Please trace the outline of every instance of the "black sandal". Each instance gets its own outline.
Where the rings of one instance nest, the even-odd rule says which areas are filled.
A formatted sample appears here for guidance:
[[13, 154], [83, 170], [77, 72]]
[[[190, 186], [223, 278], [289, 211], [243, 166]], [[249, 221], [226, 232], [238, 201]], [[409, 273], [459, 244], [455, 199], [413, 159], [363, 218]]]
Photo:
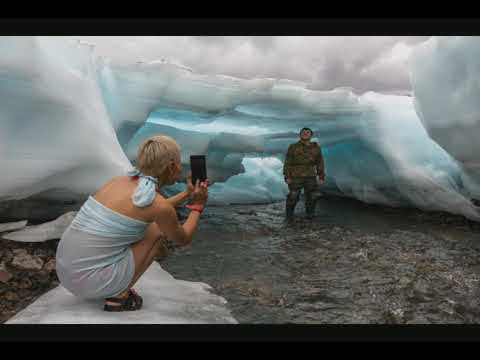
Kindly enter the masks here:
[[134, 296], [135, 300], [138, 305], [138, 309], [140, 309], [142, 307], [143, 303], [143, 298], [137, 293], [135, 289], [132, 288], [128, 291]]
[[106, 301], [111, 302], [117, 305], [105, 304], [104, 307], [104, 311], [114, 312], [127, 311], [133, 311], [138, 310], [142, 307], [143, 301], [142, 297], [137, 294], [135, 290], [130, 289], [126, 298], [113, 297], [105, 299]]

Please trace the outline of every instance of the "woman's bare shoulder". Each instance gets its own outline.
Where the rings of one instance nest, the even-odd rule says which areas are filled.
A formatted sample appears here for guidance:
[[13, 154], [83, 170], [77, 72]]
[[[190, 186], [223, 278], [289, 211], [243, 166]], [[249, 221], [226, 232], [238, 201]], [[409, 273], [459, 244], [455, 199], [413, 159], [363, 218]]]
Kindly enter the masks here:
[[96, 199], [106, 206], [125, 215], [129, 216], [142, 221], [151, 222], [159, 215], [167, 214], [174, 210], [173, 206], [161, 195], [157, 193], [154, 200], [151, 205], [141, 208], [134, 205], [131, 199], [137, 185], [137, 181], [127, 176], [117, 176], [119, 177], [113, 178], [102, 187], [95, 195]]
[[98, 190], [96, 194], [102, 193], [104, 192], [113, 191], [121, 189], [126, 190], [127, 188], [131, 188], [135, 186], [136, 185], [136, 181], [132, 178], [127, 176], [117, 176], [112, 178], [102, 185]]

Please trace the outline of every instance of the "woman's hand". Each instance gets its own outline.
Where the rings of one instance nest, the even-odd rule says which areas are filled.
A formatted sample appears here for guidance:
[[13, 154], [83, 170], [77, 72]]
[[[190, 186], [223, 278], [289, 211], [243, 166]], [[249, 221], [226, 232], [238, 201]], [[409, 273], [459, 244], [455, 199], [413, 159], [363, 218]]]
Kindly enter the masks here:
[[[187, 177], [186, 181], [187, 187], [186, 192], [190, 195], [194, 192], [195, 188], [195, 187], [192, 182], [192, 176], [191, 172], [190, 172]], [[210, 183], [208, 179], [206, 179], [205, 182], [208, 188], [209, 185], [210, 187]]]
[[192, 176], [191, 172], [190, 172], [187, 177], [187, 181], [186, 182], [187, 186], [187, 190], [186, 190], [189, 195], [190, 195], [194, 192], [195, 188], [193, 184], [192, 183]]
[[192, 204], [194, 204], [205, 205], [208, 199], [208, 179], [203, 182], [200, 182], [200, 180], [197, 180], [193, 191], [191, 194], [192, 200]]

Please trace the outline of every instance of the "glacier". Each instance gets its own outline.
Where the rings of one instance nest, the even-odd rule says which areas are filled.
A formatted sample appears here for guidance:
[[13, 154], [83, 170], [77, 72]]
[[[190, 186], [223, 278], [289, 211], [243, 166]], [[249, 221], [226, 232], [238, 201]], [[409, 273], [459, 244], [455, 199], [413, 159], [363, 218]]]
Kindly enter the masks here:
[[477, 138], [480, 131], [480, 104], [478, 100], [480, 96], [480, 38], [474, 36], [436, 37], [415, 48], [410, 59], [410, 68], [412, 86], [415, 97], [415, 106], [418, 116], [428, 132], [429, 136], [458, 161], [463, 169], [462, 175], [465, 186], [473, 198], [479, 199], [480, 189], [480, 143]]
[[[174, 137], [181, 146], [184, 175], [189, 167], [189, 154], [203, 154], [207, 156], [209, 178], [211, 183], [209, 204], [250, 203], [265, 203], [284, 200], [288, 189], [283, 180], [282, 165], [288, 145], [298, 140], [298, 130], [306, 125], [314, 130], [315, 138], [322, 146], [326, 168], [326, 183], [322, 187], [323, 193], [352, 197], [365, 202], [396, 206], [412, 206], [427, 210], [440, 210], [463, 215], [469, 219], [480, 220], [480, 212], [471, 200], [480, 196], [475, 133], [478, 122], [476, 96], [479, 84], [470, 75], [479, 73], [475, 58], [480, 42], [477, 38], [433, 39], [414, 50], [410, 67], [414, 97], [368, 92], [360, 95], [345, 87], [322, 91], [308, 89], [310, 84], [284, 79], [240, 79], [218, 74], [198, 74], [186, 67], [165, 61], [141, 62], [119, 65], [96, 54], [94, 46], [66, 38], [42, 37], [1, 37], [0, 45], [0, 166], [4, 170], [0, 182], [0, 200], [21, 199], [40, 192], [66, 189], [74, 193], [91, 193], [108, 178], [124, 174], [134, 165], [138, 145], [147, 137], [160, 133]], [[183, 190], [184, 184], [179, 183], [165, 189], [167, 195]], [[442, 67], [452, 70], [448, 76], [438, 76], [446, 73]], [[458, 52], [466, 55], [458, 61]]]

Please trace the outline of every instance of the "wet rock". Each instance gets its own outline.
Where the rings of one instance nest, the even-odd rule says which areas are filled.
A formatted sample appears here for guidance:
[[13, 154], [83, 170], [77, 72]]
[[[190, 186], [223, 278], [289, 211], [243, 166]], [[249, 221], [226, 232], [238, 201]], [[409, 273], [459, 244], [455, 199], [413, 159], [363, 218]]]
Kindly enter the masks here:
[[34, 296], [31, 289], [27, 289], [19, 288], [17, 292], [17, 294], [18, 298], [24, 301], [25, 300], [31, 299]]
[[431, 321], [429, 320], [425, 317], [421, 315], [417, 315], [419, 316], [416, 316], [412, 319], [406, 322], [406, 324], [431, 324]]
[[51, 280], [50, 273], [48, 273], [43, 270], [39, 272], [33, 277], [32, 278], [36, 286], [40, 287], [41, 288], [48, 288], [53, 285], [53, 281]]
[[27, 255], [28, 253], [29, 252], [25, 249], [14, 249], [12, 252], [13, 256], [22, 255]]
[[383, 314], [383, 318], [386, 323], [396, 324], [400, 324], [405, 322], [404, 319], [404, 310], [400, 308], [396, 308], [398, 309], [392, 309], [386, 310]]
[[[15, 254], [11, 264], [14, 267], [21, 270], [41, 270], [43, 266], [43, 260], [36, 256], [29, 255], [24, 249], [24, 252], [19, 252], [13, 254]], [[22, 248], [17, 250], [23, 250]]]
[[6, 266], [4, 263], [0, 263], [0, 282], [3, 283], [7, 283], [12, 277], [12, 275], [7, 271]]
[[47, 249], [36, 249], [33, 251], [33, 255], [41, 257], [45, 257], [49, 256], [49, 250]]
[[277, 300], [277, 304], [275, 305], [279, 306], [283, 306], [282, 307], [287, 305], [287, 298], [285, 294], [283, 295], [279, 298]]
[[413, 288], [416, 293], [422, 295], [427, 295], [429, 292], [429, 285], [425, 280], [421, 279], [418, 280], [414, 282]]
[[0, 270], [0, 282], [2, 283], [6, 283], [11, 279], [12, 275], [5, 271]]
[[2, 296], [7, 300], [10, 301], [18, 301], [19, 299], [18, 295], [13, 292], [10, 291], [6, 293]]
[[12, 252], [8, 249], [4, 249], [0, 257], [4, 263], [11, 263], [9, 262], [13, 259], [13, 255]]
[[56, 270], [56, 261], [55, 259], [51, 259], [44, 265], [43, 270], [49, 273]]
[[32, 284], [33, 285], [31, 280], [27, 278], [22, 278], [22, 279], [12, 284], [13, 285], [17, 288], [22, 289], [28, 289], [32, 288]]

